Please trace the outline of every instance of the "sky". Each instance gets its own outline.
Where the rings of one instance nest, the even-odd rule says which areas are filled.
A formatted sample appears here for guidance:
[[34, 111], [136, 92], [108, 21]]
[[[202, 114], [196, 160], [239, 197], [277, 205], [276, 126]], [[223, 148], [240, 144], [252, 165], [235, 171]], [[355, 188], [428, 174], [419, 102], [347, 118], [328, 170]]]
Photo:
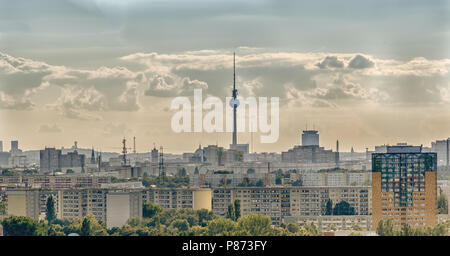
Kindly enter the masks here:
[[182, 1], [178, 0], [153, 1], [71, 0], [12, 1], [0, 0], [0, 136], [6, 151], [10, 140], [19, 140], [19, 147], [25, 150], [40, 149], [46, 146], [69, 147], [77, 140], [80, 147], [119, 152], [122, 138], [126, 137], [130, 143], [135, 135], [137, 152], [146, 152], [154, 146], [164, 146], [166, 152], [191, 152], [201, 145], [217, 144], [227, 148], [231, 141], [230, 133], [174, 133], [169, 125], [175, 112], [170, 109], [171, 101], [178, 96], [192, 97], [194, 88], [202, 88], [205, 96], [230, 97], [233, 80], [232, 55], [236, 51], [237, 88], [241, 97], [276, 97], [280, 98], [280, 136], [276, 143], [259, 143], [259, 134], [238, 133], [238, 143], [251, 143], [252, 151], [284, 151], [300, 143], [301, 129], [314, 128], [320, 132], [320, 145], [334, 150], [338, 139], [342, 151], [371, 149], [376, 145], [404, 142], [427, 146], [434, 140], [450, 137], [450, 3], [446, 1], [331, 1], [237, 1], [207, 0]]

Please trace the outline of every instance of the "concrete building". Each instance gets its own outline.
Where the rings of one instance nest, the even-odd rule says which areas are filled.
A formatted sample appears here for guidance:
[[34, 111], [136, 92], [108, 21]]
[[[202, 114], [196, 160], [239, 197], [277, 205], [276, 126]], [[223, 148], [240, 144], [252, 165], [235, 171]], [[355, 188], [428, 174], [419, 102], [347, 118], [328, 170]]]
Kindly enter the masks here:
[[143, 205], [142, 194], [138, 191], [109, 191], [106, 196], [106, 223], [108, 228], [116, 227], [120, 227], [126, 224], [127, 221], [131, 218], [142, 217]]
[[373, 221], [372, 228], [376, 229], [378, 222], [382, 219], [392, 219], [396, 227], [400, 228], [402, 224], [409, 224], [413, 226], [431, 226], [437, 224], [437, 153], [422, 153], [422, 148], [415, 146], [387, 146], [387, 153], [376, 153], [372, 155], [372, 198], [373, 204], [372, 208], [373, 216]]
[[345, 200], [349, 205], [355, 209], [355, 214], [360, 215], [371, 215], [370, 192], [370, 187], [287, 187], [279, 186], [277, 187], [262, 187], [228, 188], [217, 188], [213, 189], [213, 212], [219, 216], [226, 217], [229, 204], [233, 203], [236, 199], [240, 200], [242, 216], [252, 213], [257, 213], [266, 215], [271, 217], [272, 224], [279, 226], [283, 218], [290, 216], [319, 216], [325, 214], [327, 201], [332, 199], [333, 205]]
[[24, 216], [29, 217], [33, 219], [38, 220], [40, 215], [40, 195], [39, 191], [35, 190], [9, 190], [6, 192], [7, 198], [7, 205], [6, 209], [7, 215], [16, 216]]
[[154, 188], [146, 189], [142, 191], [142, 197], [144, 202], [148, 202], [155, 203], [166, 209], [191, 209], [196, 210], [203, 209], [212, 210], [212, 194], [211, 189], [207, 188], [198, 188]]
[[75, 189], [71, 190], [59, 190], [59, 198], [60, 218], [71, 221], [78, 219], [80, 220], [88, 214], [92, 213], [98, 221], [105, 222], [106, 220], [106, 196], [109, 190], [103, 189]]
[[299, 176], [303, 186], [328, 186], [332, 187], [337, 186], [366, 186], [370, 185], [371, 177], [371, 173], [367, 171], [353, 172], [344, 172], [340, 171], [326, 172], [322, 172], [306, 171], [304, 172], [300, 172]]
[[276, 175], [273, 173], [237, 173], [221, 174], [217, 173], [212, 170], [208, 170], [206, 174], [196, 174], [190, 175], [189, 181], [191, 186], [208, 186], [212, 188], [223, 186], [229, 186], [233, 187], [242, 186], [246, 186], [250, 184], [256, 185], [257, 184], [261, 184], [265, 186], [276, 185]]

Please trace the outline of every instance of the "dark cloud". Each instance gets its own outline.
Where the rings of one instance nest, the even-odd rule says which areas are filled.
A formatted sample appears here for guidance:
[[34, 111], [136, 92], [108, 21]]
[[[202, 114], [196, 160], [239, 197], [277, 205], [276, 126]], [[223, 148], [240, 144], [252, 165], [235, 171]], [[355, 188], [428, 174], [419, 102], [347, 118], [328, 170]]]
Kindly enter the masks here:
[[348, 67], [354, 69], [363, 69], [370, 68], [374, 66], [374, 62], [373, 62], [369, 59], [361, 55], [357, 55], [349, 62]]

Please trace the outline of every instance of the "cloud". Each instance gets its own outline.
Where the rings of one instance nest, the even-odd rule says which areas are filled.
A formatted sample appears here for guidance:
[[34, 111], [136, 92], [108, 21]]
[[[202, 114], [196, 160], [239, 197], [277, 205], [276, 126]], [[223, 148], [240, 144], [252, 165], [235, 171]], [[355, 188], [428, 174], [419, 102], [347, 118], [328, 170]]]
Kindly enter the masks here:
[[205, 82], [197, 80], [192, 80], [188, 77], [184, 77], [182, 78], [176, 75], [170, 74], [172, 75], [156, 75], [149, 80], [149, 84], [147, 90], [143, 93], [147, 96], [168, 97], [182, 96], [180, 95], [186, 96], [193, 95], [194, 89], [202, 89], [207, 90], [209, 85]]
[[324, 69], [328, 67], [331, 68], [342, 68], [344, 65], [345, 64], [341, 61], [335, 56], [326, 56], [322, 61], [316, 64], [319, 68]]
[[[205, 94], [220, 97], [230, 96], [233, 82], [233, 57], [231, 51], [220, 49], [212, 49], [176, 53], [136, 53], [120, 57], [123, 66], [103, 67], [88, 69], [80, 69], [52, 65], [42, 62], [0, 54], [0, 109], [30, 110], [44, 106], [56, 110], [64, 117], [81, 120], [102, 120], [100, 112], [111, 111], [137, 112], [145, 106], [139, 102], [147, 96], [164, 98], [180, 96], [191, 96], [195, 88], [202, 88]], [[447, 97], [439, 95], [448, 88], [450, 59], [431, 60], [421, 57], [408, 60], [382, 59], [372, 55], [349, 53], [308, 53], [272, 51], [268, 49], [241, 48], [236, 57], [236, 83], [240, 96], [253, 96], [279, 97], [281, 105], [301, 107], [331, 107], [354, 106], [358, 104], [376, 104], [407, 105], [414, 101], [425, 104], [449, 104]], [[51, 96], [43, 97], [48, 92], [52, 92]], [[43, 100], [35, 101], [44, 97], [47, 102]]]
[[44, 133], [60, 133], [62, 131], [60, 127], [56, 125], [57, 124], [51, 125], [44, 124], [40, 126], [39, 131], [39, 132]]
[[363, 69], [370, 68], [374, 66], [374, 62], [367, 58], [363, 56], [358, 54], [349, 62], [348, 67], [354, 69]]

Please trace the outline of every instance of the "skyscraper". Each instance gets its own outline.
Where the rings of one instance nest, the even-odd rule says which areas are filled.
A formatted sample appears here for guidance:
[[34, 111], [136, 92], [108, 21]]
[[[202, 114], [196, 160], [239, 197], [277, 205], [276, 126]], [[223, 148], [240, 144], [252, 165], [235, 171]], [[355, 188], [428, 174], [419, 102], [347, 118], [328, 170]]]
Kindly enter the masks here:
[[392, 219], [396, 228], [400, 228], [404, 224], [409, 224], [413, 226], [431, 226], [437, 224], [437, 153], [422, 153], [422, 146], [387, 146], [387, 153], [376, 153], [372, 154], [372, 219], [373, 223], [372, 228], [376, 229], [379, 221], [382, 219]]

